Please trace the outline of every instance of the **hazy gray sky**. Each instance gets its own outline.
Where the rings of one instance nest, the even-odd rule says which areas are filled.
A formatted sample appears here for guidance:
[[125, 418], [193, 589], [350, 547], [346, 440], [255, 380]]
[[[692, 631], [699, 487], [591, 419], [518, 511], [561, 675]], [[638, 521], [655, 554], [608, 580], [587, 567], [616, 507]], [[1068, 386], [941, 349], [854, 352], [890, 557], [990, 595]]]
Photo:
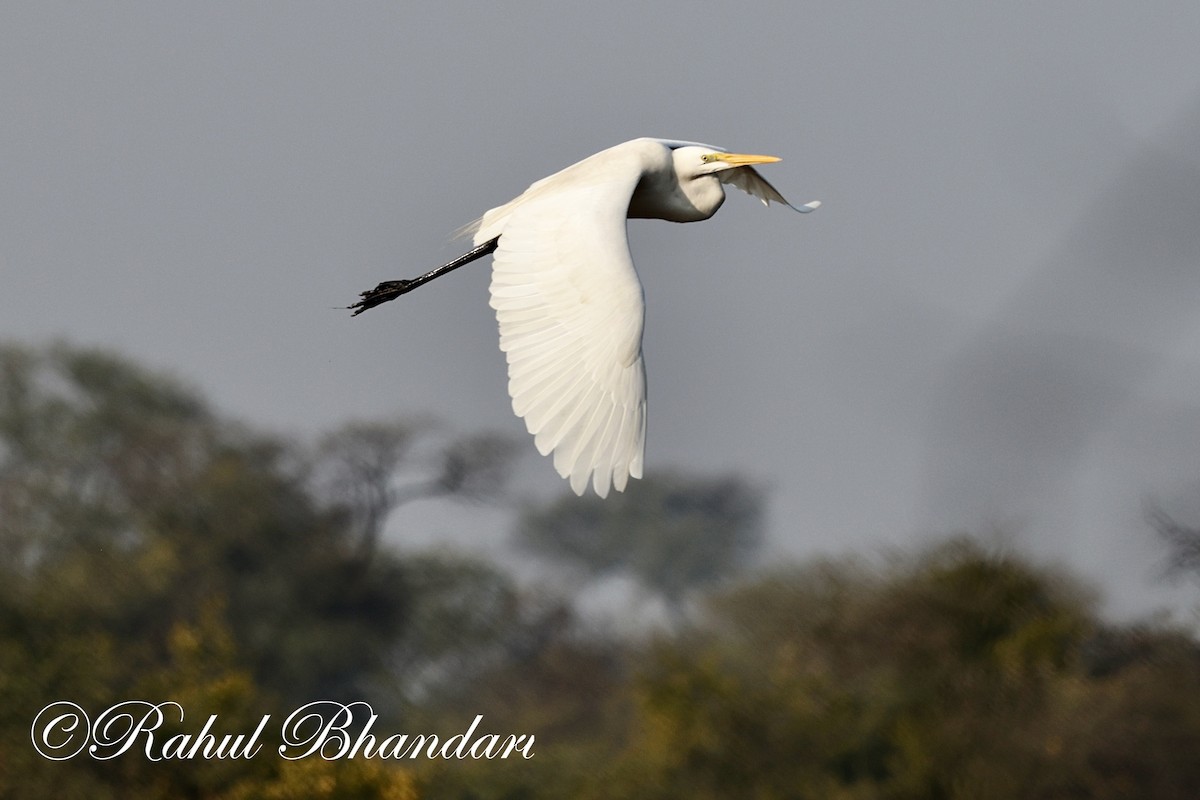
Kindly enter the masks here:
[[[776, 545], [796, 555], [904, 543], [951, 530], [1002, 531], [1097, 578], [1119, 611], [1145, 610], [1165, 597], [1152, 583], [1160, 553], [1141, 520], [1141, 502], [1151, 495], [1182, 504], [1200, 484], [1200, 12], [1196, 2], [914, 3], [195, 3], [43, 3], [0, 6], [0, 337], [107, 345], [198, 384], [222, 410], [279, 432], [309, 433], [351, 418], [433, 411], [460, 426], [525, 434], [510, 408], [481, 263], [357, 320], [333, 309], [382, 279], [412, 276], [460, 253], [451, 231], [543, 176], [604, 147], [641, 135], [691, 139], [786, 159], [762, 171], [794, 203], [820, 198], [826, 206], [807, 218], [736, 195], [704, 226], [635, 221], [629, 232], [649, 304], [645, 344], [650, 383], [649, 466], [745, 472], [770, 484]], [[527, 440], [524, 491], [557, 491], [564, 487]]]

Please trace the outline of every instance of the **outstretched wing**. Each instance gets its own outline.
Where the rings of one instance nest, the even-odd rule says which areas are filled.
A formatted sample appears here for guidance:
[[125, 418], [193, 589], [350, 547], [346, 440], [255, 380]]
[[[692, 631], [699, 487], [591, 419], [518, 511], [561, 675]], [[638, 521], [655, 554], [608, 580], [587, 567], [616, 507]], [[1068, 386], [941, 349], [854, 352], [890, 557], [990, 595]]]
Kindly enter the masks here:
[[793, 206], [765, 179], [754, 169], [749, 166], [741, 166], [716, 173], [721, 182], [735, 187], [761, 200], [765, 206], [772, 202], [776, 202], [788, 206], [801, 213], [808, 213], [818, 207], [821, 203], [815, 201], [799, 207]]
[[627, 208], [641, 171], [632, 165], [610, 180], [591, 181], [524, 198], [508, 211], [494, 259], [490, 295], [500, 328], [500, 347], [506, 353], [513, 409], [525, 422], [543, 456], [553, 452], [555, 469], [582, 495], [590, 477], [596, 493], [603, 498], [612, 486], [622, 492], [629, 477], [642, 477], [645, 436], [645, 376], [641, 347], [644, 313], [643, 293], [629, 253], [626, 231]]

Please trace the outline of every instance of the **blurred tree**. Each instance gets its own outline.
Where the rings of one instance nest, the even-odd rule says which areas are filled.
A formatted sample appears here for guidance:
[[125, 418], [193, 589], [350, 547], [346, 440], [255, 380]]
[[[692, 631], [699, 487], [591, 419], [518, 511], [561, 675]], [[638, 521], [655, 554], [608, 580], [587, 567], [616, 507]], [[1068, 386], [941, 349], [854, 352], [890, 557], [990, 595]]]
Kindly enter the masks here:
[[466, 679], [444, 683], [414, 713], [412, 719], [423, 728], [453, 733], [477, 714], [484, 715], [484, 724], [503, 730], [537, 735], [532, 760], [423, 764], [418, 771], [419, 784], [427, 797], [487, 800], [578, 797], [603, 778], [605, 768], [617, 758], [627, 735], [633, 706], [629, 676], [630, 647], [627, 642], [582, 627], [563, 600], [520, 592], [513, 620], [503, 625], [498, 647], [484, 653], [492, 656], [473, 663], [470, 673], [456, 673]]
[[737, 477], [705, 479], [666, 473], [633, 482], [626, 491], [605, 499], [567, 495], [543, 508], [526, 509], [516, 527], [517, 542], [526, 549], [579, 570], [592, 577], [626, 573], [647, 590], [660, 595], [677, 618], [681, 618], [687, 593], [729, 577], [748, 565], [762, 543], [763, 498], [760, 491]]
[[1152, 504], [1147, 508], [1147, 516], [1151, 525], [1168, 549], [1168, 573], [1173, 575], [1188, 576], [1200, 583], [1200, 529], [1187, 526], [1178, 522], [1159, 506]]
[[319, 458], [335, 461], [341, 488], [370, 512], [368, 521], [355, 529], [338, 508], [323, 505], [307, 490], [307, 475], [314, 470], [301, 450], [219, 420], [190, 389], [106, 353], [56, 346], [42, 352], [10, 346], [0, 349], [0, 548], [6, 587], [14, 599], [39, 597], [39, 614], [78, 615], [98, 628], [134, 634], [144, 643], [162, 642], [171, 625], [214, 595], [226, 601], [239, 651], [258, 679], [288, 699], [346, 695], [364, 675], [386, 663], [403, 627], [407, 591], [399, 559], [374, 555], [382, 520], [396, 503], [420, 495], [480, 496], [499, 484], [504, 446], [486, 436], [454, 441], [431, 451], [432, 467], [405, 492], [393, 492], [387, 484], [399, 470], [420, 474], [406, 463], [409, 444], [421, 427], [394, 423], [353, 425], [328, 438]]
[[[216, 796], [237, 777], [217, 769], [139, 767], [137, 760], [48, 762], [30, 752], [28, 725], [43, 705], [66, 698], [94, 710], [147, 693], [193, 699], [208, 713], [224, 713], [233, 722], [319, 699], [362, 699], [389, 674], [396, 646], [406, 637], [414, 587], [400, 558], [363, 541], [378, 534], [379, 518], [369, 533], [355, 528], [344, 508], [324, 502], [310, 490], [315, 460], [302, 449], [222, 420], [188, 387], [107, 353], [59, 345], [39, 350], [0, 345], [0, 796]], [[502, 448], [478, 437], [430, 447], [426, 477], [413, 492], [475, 498], [497, 485]], [[389, 769], [326, 766], [322, 784], [376, 786], [375, 796], [411, 796], [412, 784]], [[388, 469], [406, 469], [400, 426], [360, 426], [354, 445]], [[278, 781], [317, 773], [301, 767], [244, 774], [237, 797], [360, 796], [350, 789], [339, 793], [283, 791]]]
[[401, 577], [412, 600], [406, 632], [392, 651], [393, 683], [409, 704], [434, 703], [448, 696], [460, 695], [498, 662], [522, 658], [516, 651], [540, 626], [540, 620], [547, 612], [516, 586], [511, 577], [489, 562], [448, 552], [418, 554], [406, 559]]
[[513, 441], [489, 434], [475, 434], [440, 444], [433, 453], [414, 458], [414, 452], [437, 430], [429, 420], [398, 420], [348, 423], [324, 437], [318, 445], [314, 465], [318, 485], [331, 500], [345, 509], [359, 538], [358, 551], [363, 560], [369, 560], [376, 550], [388, 517], [396, 508], [414, 500], [448, 496], [463, 500], [486, 500], [498, 497], [506, 482], [509, 465], [515, 450]]
[[414, 444], [429, 427], [428, 423], [403, 420], [387, 422], [361, 422], [349, 423], [323, 437], [317, 448], [317, 458], [314, 471], [319, 477], [318, 484], [336, 502], [342, 503], [358, 533], [360, 554], [366, 559], [373, 555], [389, 515], [403, 500], [394, 484], [402, 466], [406, 466]]
[[879, 574], [854, 563], [781, 570], [713, 597], [705, 622], [683, 637], [665, 638], [653, 649], [639, 684], [639, 710], [632, 742], [594, 797], [791, 798], [1191, 798], [1200, 780], [1200, 646], [1177, 631], [1147, 628], [1141, 632], [1142, 651], [1159, 654], [1151, 660], [1117, 658], [1113, 635], [1097, 622], [1087, 596], [1063, 576], [958, 540]]
[[[0, 797], [261, 799], [284, 798], [561, 798], [973, 798], [1195, 798], [1200, 774], [1200, 646], [1194, 633], [1157, 624], [1106, 624], [1070, 577], [960, 539], [874, 569], [853, 560], [786, 567], [731, 585], [761, 542], [761, 496], [739, 479], [652, 478], [605, 502], [573, 498], [525, 512], [518, 534], [526, 546], [594, 576], [627, 573], [678, 609], [705, 591], [691, 624], [641, 642], [585, 628], [566, 600], [524, 587], [490, 563], [442, 553], [401, 558], [378, 543], [388, 513], [416, 496], [490, 497], [504, 481], [505, 447], [485, 436], [447, 442], [422, 423], [356, 423], [309, 450], [220, 420], [190, 389], [106, 353], [62, 347], [35, 350], [0, 346]], [[69, 699], [91, 710], [138, 697], [177, 700], [198, 717], [217, 712], [229, 729], [250, 730], [263, 713], [282, 714], [311, 699], [367, 699], [404, 718], [404, 729], [456, 734], [478, 713], [495, 729], [537, 735], [532, 761], [392, 765], [357, 761], [154, 763], [141, 759], [46, 761], [29, 747], [29, 721], [51, 700]], [[1179, 569], [1192, 570], [1195, 531], [1162, 523]]]

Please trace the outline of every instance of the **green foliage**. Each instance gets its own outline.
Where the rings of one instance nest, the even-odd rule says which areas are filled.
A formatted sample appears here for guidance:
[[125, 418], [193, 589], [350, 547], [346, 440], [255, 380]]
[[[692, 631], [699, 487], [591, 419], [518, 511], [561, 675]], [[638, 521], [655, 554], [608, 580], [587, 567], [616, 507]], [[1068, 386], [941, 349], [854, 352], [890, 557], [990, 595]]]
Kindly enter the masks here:
[[428, 553], [410, 557], [403, 566], [403, 583], [412, 600], [405, 634], [392, 651], [393, 684], [402, 694], [402, 700], [410, 704], [430, 703], [441, 697], [459, 694], [498, 660], [506, 658], [514, 644], [527, 634], [531, 621], [523, 618], [527, 613], [527, 606], [511, 578], [489, 563], [448, 553]]
[[1064, 577], [958, 540], [881, 574], [850, 563], [783, 570], [712, 598], [708, 621], [683, 639], [664, 640], [655, 648], [640, 684], [639, 734], [614, 772], [622, 788], [608, 797], [781, 798], [932, 798], [1191, 797], [1200, 780], [1200, 705], [1200, 645], [1172, 631], [1146, 631], [1161, 659], [1133, 659], [1100, 675], [1096, 668], [1096, 641], [1112, 637], [1096, 618], [1085, 596]]
[[578, 632], [564, 607], [552, 604], [541, 608], [507, 639], [505, 657], [492, 659], [467, 683], [459, 684], [455, 693], [442, 693], [435, 704], [426, 705], [417, 718], [430, 729], [480, 714], [503, 729], [537, 735], [534, 759], [504, 762], [429, 763], [418, 773], [424, 797], [480, 800], [580, 797], [592, 790], [606, 768], [618, 758], [633, 711], [628, 645], [615, 639]]
[[268, 781], [244, 781], [237, 784], [229, 791], [218, 796], [214, 800], [360, 800], [367, 798], [378, 800], [417, 800], [420, 796], [415, 779], [407, 773], [374, 762], [358, 761], [329, 762], [318, 759], [297, 760], [279, 763], [276, 774]]
[[359, 557], [341, 515], [315, 501], [306, 487], [306, 467], [294, 449], [218, 420], [190, 390], [110, 355], [58, 346], [42, 351], [0, 347], [0, 621], [0, 795], [110, 797], [209, 797], [228, 785], [274, 787], [282, 778], [270, 761], [155, 764], [133, 758], [101, 763], [85, 758], [52, 764], [31, 752], [28, 726], [41, 707], [67, 698], [96, 713], [123, 699], [186, 700], [236, 726], [308, 701], [358, 695], [358, 688], [381, 672], [404, 627], [407, 599], [398, 560], [388, 554], [368, 561]]

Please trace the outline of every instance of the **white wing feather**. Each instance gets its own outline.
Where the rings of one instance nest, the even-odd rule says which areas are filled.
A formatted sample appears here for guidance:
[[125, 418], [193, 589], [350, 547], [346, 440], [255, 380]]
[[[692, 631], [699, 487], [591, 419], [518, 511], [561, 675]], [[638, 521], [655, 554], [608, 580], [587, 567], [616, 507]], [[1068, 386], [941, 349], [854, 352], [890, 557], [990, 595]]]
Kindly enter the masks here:
[[800, 213], [810, 213], [822, 204], [818, 201], [813, 201], [798, 207], [791, 204], [765, 179], [754, 169], [748, 166], [741, 166], [716, 173], [721, 182], [735, 187], [759, 199], [767, 206], [771, 202], [776, 202], [787, 206]]
[[765, 179], [756, 170], [748, 166], [741, 166], [719, 172], [717, 176], [721, 182], [735, 187], [761, 200], [765, 206], [771, 201], [790, 206], [787, 200]]
[[476, 237], [502, 235], [493, 262], [490, 305], [495, 309], [500, 330], [500, 344], [509, 364], [509, 388], [515, 414], [523, 418], [542, 455], [553, 452], [555, 469], [582, 495], [590, 477], [596, 494], [605, 498], [611, 486], [623, 492], [629, 477], [642, 477], [645, 436], [645, 375], [641, 349], [644, 308], [642, 289], [629, 254], [626, 232], [626, 210], [641, 170], [633, 163], [628, 170], [607, 171], [608, 180], [578, 182], [545, 196], [542, 181], [514, 202], [488, 213]]

